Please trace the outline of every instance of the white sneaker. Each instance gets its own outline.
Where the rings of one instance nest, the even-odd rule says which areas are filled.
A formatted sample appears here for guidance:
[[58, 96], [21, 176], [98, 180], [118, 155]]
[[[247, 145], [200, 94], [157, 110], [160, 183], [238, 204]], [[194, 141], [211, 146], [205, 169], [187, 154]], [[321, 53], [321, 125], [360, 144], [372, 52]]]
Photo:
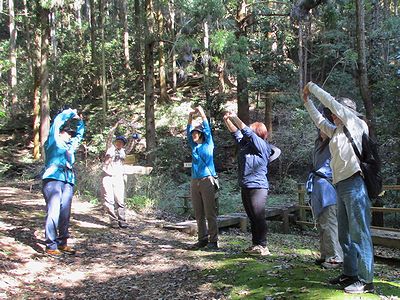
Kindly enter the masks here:
[[247, 253], [255, 255], [267, 256], [272, 255], [266, 245], [265, 247], [264, 247], [260, 245], [256, 245], [245, 251]]

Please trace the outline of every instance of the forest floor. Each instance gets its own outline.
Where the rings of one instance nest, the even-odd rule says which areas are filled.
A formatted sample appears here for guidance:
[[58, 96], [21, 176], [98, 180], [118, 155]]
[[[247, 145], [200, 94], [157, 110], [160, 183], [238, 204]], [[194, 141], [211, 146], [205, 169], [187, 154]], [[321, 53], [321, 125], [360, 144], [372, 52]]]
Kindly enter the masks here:
[[[71, 220], [71, 244], [79, 251], [73, 256], [64, 255], [58, 259], [44, 254], [44, 234], [43, 225], [45, 213], [44, 201], [37, 187], [32, 190], [30, 184], [14, 182], [0, 185], [0, 299], [248, 299], [364, 299], [363, 297], [351, 298], [334, 297], [336, 289], [322, 284], [323, 288], [330, 296], [323, 296], [312, 291], [313, 286], [320, 286], [332, 272], [319, 270], [315, 273], [316, 279], [312, 279], [313, 261], [316, 257], [318, 241], [316, 236], [286, 235], [275, 233], [270, 234], [272, 256], [265, 258], [248, 258], [241, 253], [250, 241], [249, 234], [233, 229], [221, 233], [220, 242], [221, 249], [217, 252], [195, 251], [185, 250], [186, 246], [195, 241], [194, 237], [184, 233], [166, 230], [159, 226], [161, 220], [154, 219], [128, 211], [129, 229], [114, 229], [109, 227], [105, 215], [99, 207], [75, 198]], [[383, 282], [377, 284], [379, 296], [372, 299], [396, 299], [400, 296], [399, 261], [390, 259], [376, 264], [376, 275]], [[251, 280], [269, 288], [260, 294], [252, 295]], [[400, 253], [387, 249], [379, 250], [394, 258]], [[230, 262], [230, 268], [225, 265], [222, 273], [215, 272], [221, 267], [221, 261]], [[286, 270], [293, 281], [283, 280]], [[295, 296], [295, 285], [303, 296]], [[267, 280], [275, 277], [278, 282], [271, 283]], [[256, 274], [261, 266], [265, 267], [261, 274]], [[283, 283], [283, 291], [278, 290]], [[245, 277], [240, 279], [241, 271]], [[388, 291], [384, 287], [391, 285]], [[294, 248], [300, 249], [296, 254]], [[234, 277], [236, 283], [231, 282]]]

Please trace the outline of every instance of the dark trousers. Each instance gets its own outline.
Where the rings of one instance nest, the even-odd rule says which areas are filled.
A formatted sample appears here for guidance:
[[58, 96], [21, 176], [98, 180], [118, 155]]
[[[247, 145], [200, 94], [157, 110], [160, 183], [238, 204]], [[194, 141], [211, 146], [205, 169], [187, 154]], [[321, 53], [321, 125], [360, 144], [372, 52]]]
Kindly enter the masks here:
[[264, 247], [266, 246], [266, 238], [267, 228], [265, 214], [265, 206], [268, 194], [268, 189], [252, 189], [242, 188], [241, 190], [242, 202], [248, 217], [249, 217], [250, 221], [252, 236], [252, 241], [253, 245], [260, 245]]

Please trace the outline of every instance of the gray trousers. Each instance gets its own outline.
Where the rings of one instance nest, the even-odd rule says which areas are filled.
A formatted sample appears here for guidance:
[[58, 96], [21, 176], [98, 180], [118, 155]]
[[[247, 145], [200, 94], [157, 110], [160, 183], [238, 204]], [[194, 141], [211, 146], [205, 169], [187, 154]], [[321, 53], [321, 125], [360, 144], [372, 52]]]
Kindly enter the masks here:
[[104, 175], [102, 179], [102, 194], [104, 202], [104, 205], [109, 215], [111, 222], [126, 222], [125, 213], [125, 205], [124, 201], [125, 187], [124, 176], [114, 176]]
[[[198, 228], [198, 241], [208, 240], [210, 242], [217, 242], [218, 238], [217, 210], [217, 206], [215, 198], [215, 189], [213, 183], [213, 178], [211, 176], [198, 179], [191, 179], [191, 198], [197, 224]], [[207, 225], [205, 224], [207, 219]]]
[[320, 240], [320, 246], [321, 258], [328, 262], [332, 261], [341, 262], [343, 261], [343, 254], [342, 249], [339, 242], [338, 235], [338, 231], [337, 210], [336, 205], [332, 205], [323, 209], [317, 220], [317, 227], [319, 232]]

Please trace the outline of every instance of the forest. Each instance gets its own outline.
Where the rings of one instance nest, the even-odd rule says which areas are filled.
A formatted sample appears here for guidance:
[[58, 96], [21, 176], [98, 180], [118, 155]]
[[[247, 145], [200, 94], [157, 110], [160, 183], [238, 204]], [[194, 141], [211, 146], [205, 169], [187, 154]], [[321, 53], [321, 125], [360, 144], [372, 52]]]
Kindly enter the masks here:
[[[185, 126], [189, 109], [199, 104], [205, 108], [211, 121], [216, 141], [217, 171], [227, 178], [226, 193], [235, 193], [235, 156], [232, 140], [222, 125], [223, 112], [232, 108], [244, 122], [261, 121], [267, 125], [272, 142], [282, 149], [282, 155], [270, 174], [273, 194], [287, 194], [306, 178], [315, 131], [301, 101], [301, 89], [309, 81], [313, 81], [335, 96], [343, 96], [353, 99], [359, 109], [368, 119], [371, 132], [378, 140], [383, 167], [384, 184], [399, 184], [399, 129], [398, 125], [400, 64], [398, 1], [324, 1], [302, 0], [294, 3], [290, 1], [144, 1], [115, 0], [43, 1], [0, 1], [1, 34], [0, 59], [1, 131], [14, 135], [15, 144], [29, 150], [21, 166], [7, 159], [7, 148], [3, 148], [0, 168], [4, 177], [19, 175], [35, 177], [40, 173], [42, 148], [47, 136], [51, 120], [60, 109], [67, 105], [82, 112], [87, 126], [83, 145], [80, 150], [78, 190], [80, 194], [95, 198], [98, 192], [96, 177], [100, 166], [108, 131], [119, 119], [136, 120], [135, 128], [144, 138], [135, 150], [135, 160], [140, 164], [155, 167], [151, 177], [136, 180], [128, 192], [128, 197], [138, 197], [157, 204], [186, 191], [189, 172], [182, 165], [191, 159], [185, 139]], [[149, 188], [154, 185], [165, 186], [163, 195]], [[30, 165], [29, 174], [24, 174], [24, 165]], [[127, 128], [121, 127], [119, 134], [124, 134]]]
[[[77, 180], [75, 195], [93, 205], [100, 205], [100, 175], [108, 133], [119, 120], [127, 121], [117, 129], [114, 136], [136, 133], [141, 137], [129, 158], [130, 164], [152, 167], [151, 175], [129, 176], [126, 191], [127, 206], [137, 212], [150, 213], [161, 219], [184, 219], [192, 216], [182, 207], [183, 199], [189, 192], [191, 170], [184, 165], [192, 160], [186, 136], [187, 116], [192, 108], [201, 105], [209, 118], [215, 143], [215, 162], [221, 185], [219, 193], [219, 210], [221, 214], [243, 211], [237, 179], [236, 148], [230, 134], [222, 122], [225, 111], [234, 111], [247, 124], [258, 121], [266, 124], [271, 142], [283, 151], [279, 159], [271, 164], [269, 174], [270, 188], [269, 203], [282, 205], [297, 202], [297, 183], [304, 183], [310, 170], [311, 153], [317, 132], [303, 104], [303, 87], [311, 80], [335, 97], [348, 97], [356, 102], [358, 111], [367, 118], [371, 136], [378, 141], [384, 185], [400, 185], [400, 129], [399, 124], [400, 98], [400, 24], [398, 0], [170, 0], [0, 0], [0, 182], [4, 187], [16, 181], [40, 193], [44, 146], [52, 120], [65, 107], [75, 108], [82, 114], [86, 127], [83, 142], [78, 151], [76, 164]], [[400, 208], [397, 191], [373, 201], [375, 206]], [[388, 214], [382, 222], [396, 228], [400, 228], [397, 214]]]

